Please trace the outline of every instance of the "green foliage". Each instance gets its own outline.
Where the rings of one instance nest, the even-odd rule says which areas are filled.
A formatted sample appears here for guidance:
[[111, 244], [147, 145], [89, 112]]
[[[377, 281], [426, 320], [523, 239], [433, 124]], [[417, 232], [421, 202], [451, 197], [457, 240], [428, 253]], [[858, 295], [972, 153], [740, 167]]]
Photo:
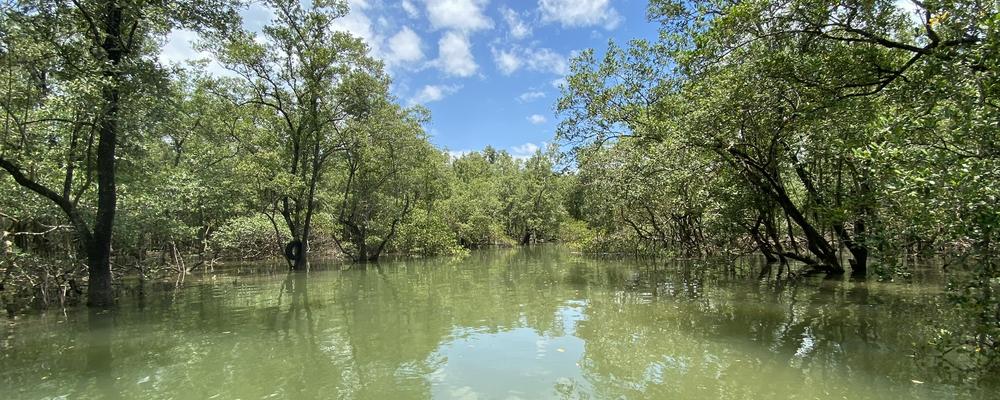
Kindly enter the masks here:
[[[948, 299], [965, 321], [942, 329], [931, 347], [961, 380], [990, 380], [1000, 368], [1000, 328], [996, 236], [1000, 226], [1000, 21], [996, 1], [913, 1], [917, 14], [899, 8], [896, 1], [745, 0], [651, 0], [649, 17], [661, 24], [659, 38], [610, 45], [603, 55], [586, 49], [575, 58], [557, 109], [562, 116], [557, 137], [575, 159], [572, 168], [561, 169], [556, 145], [522, 159], [490, 147], [452, 159], [431, 144], [424, 127], [431, 118], [426, 108], [404, 106], [390, 93], [390, 78], [361, 39], [332, 28], [349, 12], [345, 1], [268, 0], [263, 3], [275, 16], [259, 33], [239, 28], [238, 1], [214, 0], [167, 2], [25, 1], [5, 4], [0, 20], [0, 227], [0, 282], [7, 307], [72, 302], [83, 280], [84, 258], [90, 270], [120, 275], [170, 262], [186, 274], [185, 257], [206, 266], [219, 258], [256, 259], [280, 256], [287, 241], [299, 241], [305, 248], [291, 266], [304, 269], [310, 251], [370, 262], [389, 252], [410, 255], [461, 255], [469, 248], [564, 241], [585, 252], [660, 254], [688, 258], [759, 253], [770, 262], [800, 262], [822, 272], [867, 274], [871, 263], [881, 279], [905, 278], [911, 257], [940, 256], [953, 266]], [[165, 34], [178, 27], [204, 33], [203, 49], [212, 51], [232, 74], [210, 77], [203, 63], [167, 67], [155, 61]]]
[[455, 179], [452, 185], [451, 195], [444, 204], [445, 219], [456, 234], [458, 242], [467, 247], [475, 247], [489, 245], [508, 245], [512, 241], [505, 236], [504, 224], [501, 219], [502, 201], [500, 191], [500, 181], [502, 174], [513, 170], [513, 161], [506, 152], [497, 153], [492, 148], [488, 148], [481, 153], [477, 152], [466, 154], [452, 161], [450, 166]]
[[595, 239], [595, 234], [594, 230], [590, 229], [586, 222], [574, 219], [566, 219], [560, 223], [558, 234], [559, 239], [569, 244], [578, 250], [585, 250], [589, 249], [588, 245], [592, 243]]
[[598, 232], [584, 248], [600, 253], [631, 246], [636, 252], [666, 252], [677, 255], [740, 254], [758, 252], [772, 262], [801, 261], [818, 270], [834, 273], [866, 274], [870, 263], [883, 279], [906, 275], [907, 258], [937, 255], [952, 262], [956, 271], [950, 291], [956, 309], [969, 317], [969, 323], [944, 329], [937, 345], [968, 379], [986, 379], [997, 370], [999, 305], [994, 299], [997, 272], [991, 266], [996, 253], [1000, 172], [997, 49], [997, 1], [913, 1], [914, 10], [903, 10], [895, 1], [843, 2], [762, 0], [741, 1], [719, 0], [704, 1], [652, 0], [649, 9], [651, 19], [662, 24], [658, 41], [633, 40], [624, 48], [612, 42], [603, 57], [588, 49], [575, 59], [557, 110], [564, 116], [557, 137], [571, 147], [579, 168], [579, 189], [574, 192], [573, 211]]
[[394, 244], [395, 250], [399, 253], [404, 254], [426, 256], [448, 255], [450, 256], [467, 254], [467, 250], [458, 245], [454, 234], [442, 216], [435, 213], [429, 213], [423, 210], [416, 210], [408, 216], [407, 220], [400, 225], [398, 237]]
[[539, 151], [525, 160], [516, 159], [506, 152], [488, 147], [481, 152], [468, 153], [450, 162], [454, 177], [451, 195], [444, 204], [445, 217], [462, 245], [468, 247], [478, 247], [490, 245], [513, 245], [558, 240], [560, 225], [568, 216], [565, 206], [568, 187], [571, 177], [556, 172], [554, 162], [555, 153]]
[[278, 224], [276, 232], [274, 224], [265, 216], [260, 214], [237, 217], [227, 221], [216, 229], [207, 243], [213, 253], [227, 258], [251, 260], [265, 259], [279, 255], [277, 244], [284, 244], [290, 239], [290, 235], [286, 227]]
[[[331, 28], [348, 10], [344, 1], [307, 2], [272, 0], [260, 4], [276, 15], [259, 33], [241, 29], [233, 1], [190, 1], [170, 5], [122, 3], [129, 21], [136, 22], [126, 64], [108, 72], [97, 50], [112, 51], [92, 42], [105, 32], [87, 32], [87, 14], [115, 13], [117, 3], [83, 2], [21, 2], [0, 18], [4, 123], [0, 151], [6, 173], [0, 175], [0, 206], [5, 216], [0, 225], [4, 230], [34, 235], [40, 226], [59, 226], [58, 232], [39, 234], [42, 239], [15, 245], [20, 255], [44, 255], [63, 265], [78, 265], [99, 211], [97, 147], [105, 103], [115, 97], [120, 110], [112, 117], [117, 127], [114, 186], [113, 219], [112, 260], [116, 277], [139, 270], [140, 275], [166, 265], [183, 273], [197, 265], [211, 265], [220, 259], [255, 259], [279, 256], [288, 240], [304, 241], [306, 252], [370, 261], [387, 252], [417, 255], [460, 254], [470, 247], [549, 241], [560, 237], [570, 177], [555, 172], [554, 153], [539, 153], [525, 160], [491, 149], [454, 161], [430, 143], [424, 128], [430, 117], [426, 108], [402, 106], [389, 92], [390, 79], [361, 39]], [[200, 49], [212, 52], [230, 73], [211, 77], [204, 62], [166, 66], [156, 62], [162, 36], [176, 28], [193, 29], [204, 36]], [[24, 171], [24, 179], [53, 190], [51, 196], [10, 177]], [[61, 200], [38, 201], [40, 195]]]

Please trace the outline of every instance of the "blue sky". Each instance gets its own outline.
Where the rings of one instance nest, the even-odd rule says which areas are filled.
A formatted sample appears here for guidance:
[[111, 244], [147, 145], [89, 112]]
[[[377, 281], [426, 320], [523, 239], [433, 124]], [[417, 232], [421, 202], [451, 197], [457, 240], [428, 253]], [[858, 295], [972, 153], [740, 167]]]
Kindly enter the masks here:
[[[507, 150], [518, 156], [527, 156], [544, 143], [552, 141], [557, 121], [552, 107], [559, 94], [558, 83], [567, 72], [570, 57], [581, 50], [593, 47], [602, 53], [609, 39], [621, 42], [637, 37], [655, 38], [656, 26], [645, 19], [647, 0], [350, 0], [351, 13], [337, 23], [339, 29], [348, 31], [365, 40], [376, 57], [384, 60], [393, 79], [393, 93], [405, 104], [423, 104], [432, 111], [432, 122], [426, 127], [434, 144], [455, 152], [478, 150], [488, 145]], [[207, 56], [191, 49], [191, 42], [198, 38], [191, 32], [175, 31], [168, 37], [161, 59], [170, 62]], [[255, 6], [244, 12], [245, 24], [252, 29], [262, 25], [269, 19], [269, 13]]]

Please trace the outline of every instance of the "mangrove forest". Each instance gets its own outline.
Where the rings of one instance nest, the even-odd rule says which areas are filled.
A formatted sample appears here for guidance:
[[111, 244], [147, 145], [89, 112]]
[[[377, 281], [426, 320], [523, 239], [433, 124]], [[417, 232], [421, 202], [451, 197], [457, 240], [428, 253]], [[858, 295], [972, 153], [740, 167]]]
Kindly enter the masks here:
[[0, 0], [0, 398], [342, 399], [991, 399], [1000, 397], [1000, 2], [994, 0], [536, 0]]

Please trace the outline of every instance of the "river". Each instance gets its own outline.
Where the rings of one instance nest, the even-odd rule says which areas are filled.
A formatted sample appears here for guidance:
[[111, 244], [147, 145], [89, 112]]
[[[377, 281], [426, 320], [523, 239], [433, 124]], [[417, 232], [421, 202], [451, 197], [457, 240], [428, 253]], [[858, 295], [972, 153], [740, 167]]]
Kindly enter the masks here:
[[367, 268], [317, 263], [311, 273], [288, 274], [279, 267], [246, 266], [188, 278], [182, 286], [163, 284], [125, 293], [117, 310], [93, 313], [82, 308], [0, 320], [0, 397], [8, 399], [89, 398], [172, 399], [427, 399], [905, 399], [987, 398], [991, 396], [937, 382], [915, 351], [915, 344], [926, 343], [930, 321], [948, 317], [939, 278], [917, 275], [908, 283], [855, 282], [849, 279], [804, 278], [792, 283], [756, 280], [751, 267], [586, 258], [559, 246], [477, 251], [464, 258], [391, 261]]

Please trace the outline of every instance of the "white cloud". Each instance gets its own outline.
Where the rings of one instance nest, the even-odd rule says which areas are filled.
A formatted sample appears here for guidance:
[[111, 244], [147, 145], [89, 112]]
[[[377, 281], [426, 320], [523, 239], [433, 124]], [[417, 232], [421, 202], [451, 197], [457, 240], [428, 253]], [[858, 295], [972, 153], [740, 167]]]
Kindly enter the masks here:
[[198, 51], [193, 48], [193, 44], [199, 37], [197, 33], [193, 31], [182, 29], [172, 30], [167, 36], [167, 39], [159, 55], [159, 59], [163, 64], [179, 63], [183, 63], [188, 60], [211, 57], [210, 54]]
[[399, 32], [388, 40], [389, 53], [387, 58], [390, 63], [396, 65], [407, 63], [414, 63], [422, 60], [424, 56], [422, 49], [422, 43], [421, 39], [413, 30], [405, 25]]
[[544, 92], [538, 91], [528, 91], [518, 96], [519, 101], [524, 102], [529, 102], [543, 98], [546, 96]]
[[522, 63], [521, 59], [512, 51], [508, 51], [492, 49], [493, 55], [498, 68], [504, 75], [509, 75], [521, 68]]
[[552, 80], [550, 83], [553, 88], [560, 89], [567, 85], [567, 80], [564, 78], [557, 78], [559, 79]]
[[193, 31], [182, 29], [175, 29], [169, 33], [158, 57], [161, 64], [177, 64], [183, 66], [190, 61], [203, 60], [208, 61], [204, 69], [210, 74], [216, 76], [233, 76], [234, 74], [221, 65], [215, 57], [210, 52], [195, 50], [194, 45], [199, 39], [199, 35]]
[[461, 89], [461, 85], [426, 85], [410, 100], [411, 104], [425, 104], [441, 100], [445, 97], [456, 92]]
[[511, 153], [514, 158], [518, 158], [523, 159], [529, 158], [537, 152], [541, 147], [531, 142], [516, 146], [511, 147]]
[[560, 75], [565, 75], [568, 71], [568, 57], [546, 48], [521, 48], [515, 47], [508, 50], [501, 50], [493, 49], [494, 59], [499, 70], [505, 75], [510, 75], [522, 68], [538, 72], [545, 72]]
[[547, 122], [547, 119], [543, 116], [538, 114], [534, 114], [528, 117], [527, 116], [527, 120], [532, 124], [537, 125]]
[[564, 27], [577, 27], [602, 26], [606, 29], [614, 29], [622, 22], [622, 16], [610, 4], [610, 0], [539, 0], [538, 5], [543, 21], [548, 22], [558, 22]]
[[434, 63], [446, 73], [454, 76], [467, 77], [475, 74], [478, 68], [471, 51], [471, 44], [466, 36], [457, 32], [447, 32], [439, 41], [439, 57]]
[[506, 22], [510, 33], [514, 38], [519, 39], [525, 38], [531, 34], [531, 28], [521, 20], [520, 15], [515, 11], [506, 7], [501, 7], [500, 10], [501, 14]]
[[483, 13], [488, 0], [425, 0], [428, 18], [435, 29], [448, 29], [469, 32], [493, 28], [493, 22]]
[[378, 57], [382, 57], [381, 46], [384, 37], [375, 32], [370, 18], [366, 15], [365, 10], [369, 8], [368, 2], [362, 0], [352, 0], [348, 2], [351, 11], [345, 16], [334, 20], [332, 24], [334, 30], [345, 32], [349, 33], [362, 39], [370, 48], [374, 56]]
[[401, 5], [403, 9], [410, 18], [417, 18], [421, 15], [418, 9], [410, 0], [403, 0]]
[[527, 64], [528, 68], [536, 71], [549, 72], [560, 75], [565, 75], [568, 71], [568, 66], [567, 57], [557, 53], [549, 49], [544, 48], [540, 49], [529, 49], [527, 52]]
[[449, 156], [450, 159], [453, 160], [457, 159], [474, 152], [473, 150], [448, 150], [447, 152]]
[[262, 31], [263, 27], [274, 19], [275, 15], [274, 11], [270, 8], [263, 5], [257, 2], [252, 2], [246, 8], [240, 11], [243, 23], [243, 26], [252, 31], [258, 33]]

